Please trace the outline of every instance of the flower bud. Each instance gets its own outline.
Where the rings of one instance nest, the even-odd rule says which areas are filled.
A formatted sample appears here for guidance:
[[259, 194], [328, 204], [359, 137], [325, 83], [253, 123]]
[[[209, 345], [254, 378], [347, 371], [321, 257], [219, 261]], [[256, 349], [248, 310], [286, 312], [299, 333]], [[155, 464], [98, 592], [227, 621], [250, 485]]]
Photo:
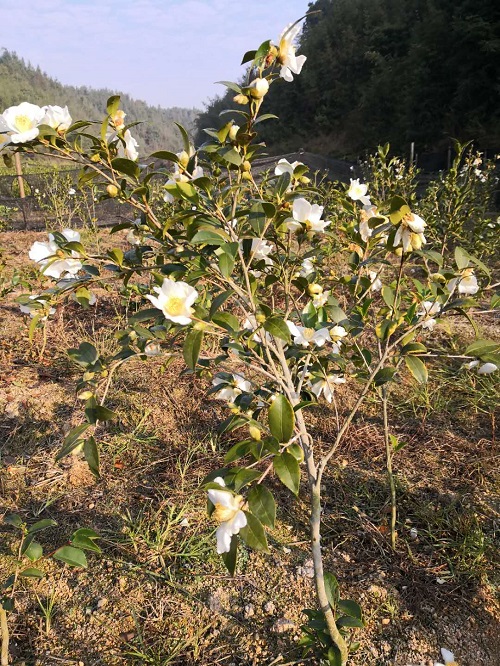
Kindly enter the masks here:
[[265, 322], [266, 320], [266, 316], [262, 313], [257, 313], [255, 318], [258, 323], [261, 324]]
[[208, 325], [206, 322], [202, 321], [198, 321], [194, 324], [193, 329], [198, 331], [202, 331], [206, 329]]
[[189, 160], [189, 156], [187, 152], [183, 150], [179, 153], [178, 154], [179, 164], [184, 168], [186, 168], [188, 164]]
[[111, 120], [113, 124], [116, 129], [121, 129], [123, 128], [125, 124], [124, 120], [126, 115], [124, 111], [122, 110], [117, 110], [111, 118]]
[[246, 172], [250, 172], [251, 170], [251, 165], [250, 161], [246, 160], [245, 160], [242, 165], [243, 170]]
[[431, 281], [434, 282], [443, 284], [446, 283], [446, 278], [440, 273], [434, 273], [429, 276]]
[[302, 184], [306, 185], [310, 183], [311, 182], [310, 178], [309, 178], [305, 176], [301, 176], [299, 179], [299, 182]]
[[242, 178], [242, 180], [248, 181], [252, 181], [252, 177], [251, 173], [247, 172], [243, 172], [241, 176]]
[[249, 431], [250, 435], [254, 440], [259, 441], [261, 440], [261, 433], [260, 429], [255, 426], [251, 425], [249, 428]]
[[91, 161], [95, 163], [100, 162], [101, 158], [99, 154], [97, 153], [93, 155], [92, 154]]
[[228, 135], [231, 141], [235, 141], [236, 140], [236, 136], [240, 128], [238, 125], [234, 124], [230, 127]]
[[394, 253], [396, 256], [401, 257], [403, 253], [403, 251], [402, 247], [398, 247], [394, 249]]
[[421, 235], [416, 233], [412, 233], [410, 239], [411, 245], [414, 250], [420, 250], [423, 244], [422, 240]]
[[313, 283], [308, 286], [308, 294], [312, 296], [321, 294], [323, 292], [323, 288], [320, 284], [316, 283]]
[[250, 83], [249, 88], [251, 96], [256, 99], [260, 99], [264, 97], [267, 93], [269, 89], [269, 82], [264, 78], [256, 78]]
[[119, 188], [112, 184], [109, 184], [106, 188], [106, 190], [109, 196], [113, 198], [117, 196], [119, 192]]
[[237, 94], [233, 99], [234, 102], [241, 105], [245, 105], [249, 103], [249, 98], [245, 95], [241, 94]]
[[138, 336], [136, 331], [132, 330], [129, 333], [129, 339], [133, 341], [137, 339]]

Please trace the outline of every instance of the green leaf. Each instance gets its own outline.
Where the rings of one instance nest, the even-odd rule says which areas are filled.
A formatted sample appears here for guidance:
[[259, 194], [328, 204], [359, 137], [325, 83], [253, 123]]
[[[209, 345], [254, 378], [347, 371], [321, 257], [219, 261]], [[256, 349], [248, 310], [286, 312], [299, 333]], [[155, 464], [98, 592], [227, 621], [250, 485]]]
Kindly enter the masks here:
[[178, 190], [181, 194], [183, 198], [191, 202], [196, 204], [198, 201], [198, 194], [196, 190], [192, 184], [187, 182], [178, 181], [176, 184]]
[[335, 575], [327, 571], [324, 575], [325, 589], [330, 606], [334, 609], [336, 608], [339, 597], [339, 586], [338, 581]]
[[285, 395], [279, 394], [275, 399], [270, 406], [268, 415], [269, 421], [269, 425], [271, 433], [279, 442], [284, 443], [288, 442], [293, 435], [295, 422], [295, 415], [292, 406]]
[[181, 134], [183, 142], [183, 146], [185, 151], [188, 155], [191, 153], [191, 146], [188, 134], [184, 127], [181, 124], [174, 121]]
[[87, 566], [87, 559], [84, 552], [78, 548], [71, 546], [63, 546], [56, 551], [53, 556], [54, 559], [61, 561], [71, 566], [86, 568]]
[[98, 421], [104, 421], [111, 420], [116, 417], [116, 413], [104, 406], [98, 405], [94, 397], [92, 397], [87, 400], [85, 410], [85, 414], [87, 419], [90, 424], [94, 424]]
[[426, 383], [428, 379], [428, 373], [427, 369], [425, 365], [419, 357], [409, 356], [405, 357], [405, 361], [406, 365], [415, 379], [420, 383]]
[[276, 510], [276, 506], [274, 498], [271, 492], [264, 486], [260, 484], [256, 484], [249, 491], [247, 499], [251, 513], [257, 517], [263, 524], [273, 529], [275, 524]]
[[18, 574], [22, 577], [33, 578], [37, 578], [39, 579], [44, 577], [45, 573], [38, 569], [34, 568], [28, 568]]
[[235, 147], [231, 147], [220, 151], [221, 157], [227, 162], [236, 166], [240, 166], [242, 162], [242, 158], [240, 154]]
[[90, 365], [94, 365], [98, 359], [99, 355], [95, 347], [91, 344], [87, 342], [82, 342], [77, 349], [73, 348], [68, 349], [68, 355], [74, 360], [80, 364], [85, 366]]
[[30, 534], [24, 541], [21, 550], [21, 554], [27, 557], [32, 561], [35, 561], [41, 558], [43, 554], [43, 550], [41, 545], [37, 542], [31, 539], [30, 538]]
[[385, 284], [382, 288], [382, 295], [383, 299], [388, 306], [392, 308], [394, 306], [395, 298], [395, 290], [390, 287], [386, 285]]
[[230, 551], [222, 554], [222, 559], [227, 569], [231, 576], [235, 576], [234, 575], [236, 568], [237, 561], [238, 535], [233, 535], [231, 539], [230, 547]]
[[229, 298], [235, 293], [231, 290], [227, 290], [218, 294], [213, 300], [211, 305], [209, 315], [211, 319], [215, 313], [216, 313], [225, 302]]
[[233, 82], [229, 81], [217, 81], [216, 84], [221, 84], [237, 93], [241, 93], [241, 87], [237, 84]]
[[266, 552], [270, 552], [269, 551], [266, 535], [263, 527], [260, 521], [255, 516], [248, 512], [244, 512], [247, 519], [247, 525], [239, 531], [240, 536], [247, 545], [254, 550]]
[[102, 552], [100, 547], [90, 538], [82, 534], [77, 534], [75, 533], [70, 541], [71, 545], [77, 548], [99, 553]]
[[51, 519], [42, 519], [31, 526], [28, 530], [28, 534], [33, 534], [48, 528], [49, 527], [56, 526], [57, 522]]
[[232, 314], [228, 312], [219, 312], [212, 317], [212, 321], [218, 325], [224, 328], [230, 332], [235, 332], [240, 330], [240, 324], [238, 319]]
[[364, 624], [362, 620], [349, 616], [341, 616], [336, 622], [337, 626], [339, 627], [359, 628], [363, 628]]
[[470, 255], [464, 249], [460, 247], [456, 247], [454, 255], [456, 264], [458, 269], [462, 270], [468, 267], [470, 260]]
[[203, 331], [192, 329], [186, 336], [183, 347], [183, 356], [187, 366], [192, 370], [195, 370], [197, 364], [203, 339]]
[[291, 344], [291, 336], [288, 327], [283, 319], [277, 316], [273, 316], [266, 319], [263, 324], [263, 328], [272, 335], [282, 340], [287, 344]]
[[123, 174], [133, 178], [134, 180], [138, 180], [140, 173], [140, 168], [136, 162], [126, 158], [116, 158], [111, 161], [111, 165], [113, 169], [121, 174]]
[[275, 189], [277, 196], [281, 197], [285, 194], [288, 189], [290, 185], [291, 180], [291, 176], [289, 172], [285, 172], [280, 175], [276, 181]]
[[8, 514], [4, 517], [3, 521], [6, 525], [7, 524], [14, 526], [18, 528], [21, 528], [23, 524], [23, 521], [19, 515], [15, 514]]
[[70, 453], [81, 444], [81, 435], [90, 427], [91, 423], [84, 423], [72, 429], [66, 437], [62, 448], [56, 456], [56, 461], [58, 461]]
[[334, 644], [328, 650], [327, 657], [329, 666], [343, 666], [343, 663], [340, 651]]
[[253, 481], [261, 476], [261, 471], [254, 469], [241, 468], [238, 472], [234, 478], [234, 488], [237, 493], [244, 487]]
[[88, 437], [85, 441], [83, 449], [84, 455], [88, 465], [91, 472], [96, 478], [100, 478], [99, 463], [99, 450], [96, 442], [93, 436]]
[[276, 473], [281, 482], [296, 495], [298, 496], [300, 480], [300, 471], [299, 464], [295, 457], [285, 451], [283, 453], [275, 455], [273, 459], [273, 466]]
[[396, 371], [396, 369], [392, 367], [387, 367], [379, 370], [375, 375], [374, 380], [375, 386], [380, 386], [392, 379]]
[[229, 278], [234, 268], [235, 261], [233, 257], [226, 253], [225, 253], [220, 256], [219, 261], [219, 267], [221, 272], [224, 277]]
[[191, 240], [191, 244], [199, 244], [216, 245], [220, 246], [228, 241], [228, 236], [221, 231], [217, 230], [211, 230], [203, 229], [198, 231]]
[[178, 163], [179, 159], [177, 155], [176, 154], [169, 151], [168, 151], [160, 150], [162, 151], [158, 151], [151, 153], [150, 157], [159, 159], [164, 160], [172, 161], [173, 162]]
[[352, 600], [339, 600], [338, 605], [338, 610], [348, 616], [362, 620], [362, 612], [361, 607], [357, 603]]
[[109, 116], [114, 116], [118, 110], [120, 105], [120, 97], [119, 95], [115, 95], [108, 98], [106, 106], [107, 112]]
[[245, 53], [241, 62], [241, 65], [254, 60], [256, 52], [256, 50], [250, 50], [252, 51], [248, 51]]
[[467, 347], [465, 351], [465, 355], [470, 356], [475, 356], [480, 357], [484, 354], [488, 354], [493, 353], [500, 349], [500, 344], [494, 341], [482, 339], [478, 339], [472, 343]]

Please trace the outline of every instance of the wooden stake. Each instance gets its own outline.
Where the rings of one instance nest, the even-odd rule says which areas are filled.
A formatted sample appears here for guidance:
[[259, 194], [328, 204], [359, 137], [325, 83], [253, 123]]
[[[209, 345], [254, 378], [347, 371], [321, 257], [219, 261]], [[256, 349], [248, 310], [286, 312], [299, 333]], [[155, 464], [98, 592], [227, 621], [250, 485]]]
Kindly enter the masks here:
[[25, 198], [26, 194], [25, 193], [23, 176], [21, 163], [20, 154], [16, 152], [14, 155], [16, 171], [17, 179], [18, 177], [19, 190], [20, 198]]

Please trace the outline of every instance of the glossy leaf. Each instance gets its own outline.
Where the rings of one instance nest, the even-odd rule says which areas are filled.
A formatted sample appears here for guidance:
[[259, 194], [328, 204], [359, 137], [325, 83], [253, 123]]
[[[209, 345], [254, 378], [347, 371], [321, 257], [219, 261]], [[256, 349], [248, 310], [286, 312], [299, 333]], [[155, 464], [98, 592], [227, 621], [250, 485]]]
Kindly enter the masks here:
[[56, 551], [53, 556], [54, 559], [59, 560], [71, 566], [85, 568], [87, 567], [87, 559], [85, 553], [81, 549], [70, 546], [63, 546]]
[[285, 395], [279, 394], [275, 399], [270, 406], [268, 415], [269, 421], [269, 425], [271, 433], [279, 442], [284, 443], [288, 442], [292, 436], [294, 431], [295, 415], [292, 406]]
[[247, 499], [251, 513], [257, 517], [261, 523], [271, 528], [274, 528], [276, 515], [276, 506], [274, 498], [271, 492], [264, 486], [260, 484], [255, 484], [250, 490], [248, 494]]
[[240, 536], [247, 545], [254, 550], [266, 552], [270, 552], [269, 551], [266, 535], [262, 524], [255, 516], [248, 512], [244, 512], [247, 519], [247, 525], [239, 531]]
[[273, 459], [273, 466], [276, 473], [281, 482], [296, 495], [298, 496], [300, 480], [300, 471], [299, 464], [295, 457], [285, 451], [284, 453], [275, 455]]

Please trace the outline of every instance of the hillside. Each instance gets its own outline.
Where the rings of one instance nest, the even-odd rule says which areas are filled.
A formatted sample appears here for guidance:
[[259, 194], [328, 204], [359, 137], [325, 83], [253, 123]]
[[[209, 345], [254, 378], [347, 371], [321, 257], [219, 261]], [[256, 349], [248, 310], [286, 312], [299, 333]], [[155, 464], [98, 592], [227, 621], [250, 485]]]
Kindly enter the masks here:
[[[310, 5], [310, 10], [320, 12], [308, 16], [304, 23], [298, 52], [308, 57], [302, 72], [292, 83], [279, 82], [272, 86], [265, 105], [265, 111], [279, 115], [280, 121], [263, 124], [262, 135], [274, 153], [302, 149], [337, 156], [356, 156], [388, 140], [396, 151], [407, 153], [411, 142], [415, 142], [417, 152], [446, 149], [452, 137], [461, 140], [475, 139], [481, 149], [497, 150], [500, 145], [500, 89], [498, 85], [498, 66], [500, 55], [500, 3], [496, 0], [318, 0]], [[198, 140], [206, 140], [201, 128], [220, 126], [218, 114], [223, 108], [230, 108], [234, 94], [230, 90], [225, 97], [216, 98], [198, 118]]]
[[127, 113], [127, 122], [142, 121], [132, 132], [137, 137], [142, 155], [158, 149], [178, 150], [182, 147], [178, 131], [172, 121], [180, 122], [191, 133], [194, 127], [194, 122], [199, 112], [195, 109], [175, 107], [167, 109], [156, 106], [150, 106], [144, 101], [136, 100], [120, 91], [63, 85], [43, 72], [38, 68], [26, 63], [14, 53], [4, 50], [0, 55], [0, 107], [2, 111], [8, 107], [26, 101], [41, 105], [50, 104], [67, 105], [74, 120], [79, 119], [102, 119], [107, 99], [112, 95], [120, 94], [122, 98], [122, 107]]

